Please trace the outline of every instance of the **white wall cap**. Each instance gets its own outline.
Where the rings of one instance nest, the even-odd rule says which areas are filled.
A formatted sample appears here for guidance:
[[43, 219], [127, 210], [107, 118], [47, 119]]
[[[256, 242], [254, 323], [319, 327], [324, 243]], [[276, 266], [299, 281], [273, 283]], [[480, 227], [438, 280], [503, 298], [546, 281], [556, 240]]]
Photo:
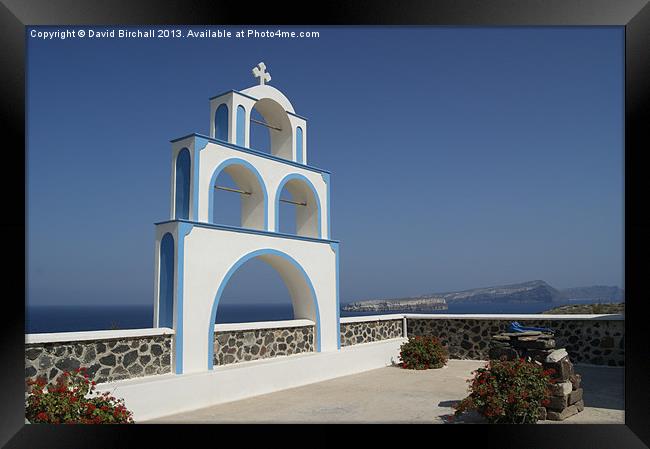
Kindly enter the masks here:
[[172, 335], [176, 332], [170, 328], [145, 328], [143, 329], [107, 330], [93, 331], [70, 332], [48, 333], [25, 334], [25, 343], [30, 344], [45, 343], [86, 341], [142, 337], [162, 335]]
[[364, 316], [344, 317], [340, 318], [340, 323], [349, 323], [366, 322], [377, 321], [400, 320], [406, 317], [402, 314], [388, 314], [386, 315], [372, 315]]
[[316, 322], [306, 319], [300, 319], [296, 320], [267, 321], [240, 323], [227, 323], [217, 324], [213, 327], [215, 332], [222, 332], [246, 330], [266, 329], [287, 328], [314, 326]]
[[624, 320], [624, 315], [620, 314], [405, 314], [406, 319], [460, 319], [489, 320], [554, 320]]
[[266, 98], [270, 98], [278, 103], [288, 112], [295, 114], [294, 108], [287, 97], [280, 91], [274, 87], [269, 85], [257, 85], [241, 91], [241, 93], [251, 96], [259, 100]]

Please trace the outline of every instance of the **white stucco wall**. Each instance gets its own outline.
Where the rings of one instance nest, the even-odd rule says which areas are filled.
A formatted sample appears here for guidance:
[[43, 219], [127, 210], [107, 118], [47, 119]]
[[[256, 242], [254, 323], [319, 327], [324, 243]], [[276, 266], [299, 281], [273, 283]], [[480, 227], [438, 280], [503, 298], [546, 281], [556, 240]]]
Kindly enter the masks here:
[[[291, 127], [291, 150], [290, 155], [276, 154], [295, 162], [301, 159], [303, 164], [307, 164], [307, 121], [302, 117], [296, 115], [293, 107], [285, 95], [272, 86], [255, 86], [240, 92], [236, 91], [229, 91], [210, 100], [209, 136], [215, 139], [215, 112], [222, 103], [228, 107], [228, 143], [237, 144], [247, 148], [251, 148], [250, 137], [251, 121], [251, 112], [259, 100], [271, 100], [278, 104], [285, 111], [287, 119]], [[238, 105], [244, 107], [245, 111], [244, 142], [236, 142], [237, 112]], [[303, 133], [302, 159], [297, 156], [297, 127], [301, 128]]]
[[315, 189], [320, 205], [320, 225], [321, 233], [320, 238], [329, 238], [328, 221], [327, 217], [328, 209], [328, 196], [327, 185], [321, 173], [286, 164], [279, 161], [244, 152], [213, 142], [209, 142], [206, 147], [199, 152], [200, 161], [199, 180], [198, 221], [209, 222], [210, 190], [214, 190], [211, 180], [216, 168], [226, 161], [232, 159], [240, 159], [246, 161], [256, 168], [265, 184], [267, 195], [268, 230], [276, 232], [276, 202], [279, 185], [286, 176], [294, 174], [303, 176], [308, 179]]
[[[209, 370], [211, 336], [214, 326], [211, 313], [220, 287], [226, 285], [232, 270], [238, 261], [254, 252], [263, 252], [259, 257], [274, 267], [286, 283], [294, 304], [294, 318], [316, 321], [316, 342], [320, 342], [320, 351], [335, 351], [338, 347], [339, 328], [337, 318], [337, 299], [336, 254], [334, 248], [327, 242], [287, 238], [270, 234], [265, 235], [172, 222], [157, 225], [156, 248], [165, 233], [170, 231], [176, 240], [176, 257], [181, 264], [174, 280], [174, 328], [177, 333], [175, 357], [182, 357], [182, 372], [187, 373]], [[187, 235], [177, 230], [182, 225], [187, 230], [191, 229]], [[310, 284], [316, 297], [317, 305], [314, 305]], [[156, 280], [159, 275], [157, 254], [156, 259]], [[301, 267], [294, 267], [289, 258]], [[178, 306], [182, 300], [182, 313]], [[155, 289], [158, 297], [158, 280]], [[177, 321], [181, 315], [182, 325]], [[182, 288], [179, 283], [182, 276]], [[305, 281], [305, 274], [310, 283]]]

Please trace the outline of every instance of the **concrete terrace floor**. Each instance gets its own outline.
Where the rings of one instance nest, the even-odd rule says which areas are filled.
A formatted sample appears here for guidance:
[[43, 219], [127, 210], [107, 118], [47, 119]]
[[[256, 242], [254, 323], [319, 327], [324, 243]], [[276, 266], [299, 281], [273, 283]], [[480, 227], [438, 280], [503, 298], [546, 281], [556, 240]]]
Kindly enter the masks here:
[[[486, 362], [467, 360], [450, 360], [447, 367], [440, 369], [417, 371], [391, 367], [382, 368], [295, 388], [151, 420], [145, 423], [394, 423], [445, 423], [444, 416], [453, 413], [452, 404], [467, 395], [467, 379], [471, 377], [471, 372]], [[562, 422], [539, 421], [546, 424], [624, 424], [624, 369], [584, 365], [575, 365], [576, 372], [583, 375], [585, 410]], [[459, 421], [466, 423], [482, 423], [482, 418], [475, 414]]]

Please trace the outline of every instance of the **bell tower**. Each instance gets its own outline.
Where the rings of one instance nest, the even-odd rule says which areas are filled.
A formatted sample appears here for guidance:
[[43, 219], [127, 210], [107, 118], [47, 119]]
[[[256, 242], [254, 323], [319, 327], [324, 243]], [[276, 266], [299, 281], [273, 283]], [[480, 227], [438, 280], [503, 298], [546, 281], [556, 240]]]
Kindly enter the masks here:
[[[172, 327], [176, 333], [173, 363], [177, 374], [209, 370], [213, 368], [214, 326], [219, 299], [231, 276], [241, 265], [254, 258], [262, 260], [278, 271], [290, 292], [295, 319], [309, 319], [315, 323], [314, 346], [318, 352], [340, 350], [339, 322], [338, 265], [339, 242], [330, 237], [330, 172], [307, 164], [307, 120], [296, 113], [289, 99], [270, 84], [271, 76], [263, 62], [252, 69], [259, 84], [241, 91], [231, 90], [210, 98], [209, 135], [191, 134], [171, 141], [171, 204], [170, 219], [156, 224], [154, 304], [154, 326]], [[214, 223], [214, 194], [217, 189], [241, 197], [241, 227]], [[279, 233], [280, 202], [288, 203], [296, 209], [295, 234]], [[269, 130], [270, 154], [250, 146], [251, 126], [263, 126]], [[236, 184], [236, 188], [219, 185], [216, 178], [225, 171]], [[252, 119], [252, 110], [257, 111], [264, 120]], [[280, 198], [285, 188], [291, 195], [291, 199]]]

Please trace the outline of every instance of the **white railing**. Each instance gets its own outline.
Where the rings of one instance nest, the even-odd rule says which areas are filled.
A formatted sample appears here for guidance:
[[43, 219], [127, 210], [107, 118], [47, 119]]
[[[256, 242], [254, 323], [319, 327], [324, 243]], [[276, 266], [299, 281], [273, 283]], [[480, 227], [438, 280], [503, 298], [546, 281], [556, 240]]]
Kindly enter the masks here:
[[98, 340], [121, 339], [125, 339], [163, 335], [172, 335], [176, 332], [170, 328], [145, 328], [143, 329], [103, 330], [95, 331], [65, 332], [25, 334], [25, 344], [32, 344], [62, 342], [93, 341]]
[[213, 331], [218, 332], [239, 331], [246, 330], [271, 329], [282, 328], [290, 328], [311, 326], [315, 326], [315, 322], [307, 319], [299, 319], [295, 320], [267, 321], [239, 323], [232, 323], [216, 324]]

